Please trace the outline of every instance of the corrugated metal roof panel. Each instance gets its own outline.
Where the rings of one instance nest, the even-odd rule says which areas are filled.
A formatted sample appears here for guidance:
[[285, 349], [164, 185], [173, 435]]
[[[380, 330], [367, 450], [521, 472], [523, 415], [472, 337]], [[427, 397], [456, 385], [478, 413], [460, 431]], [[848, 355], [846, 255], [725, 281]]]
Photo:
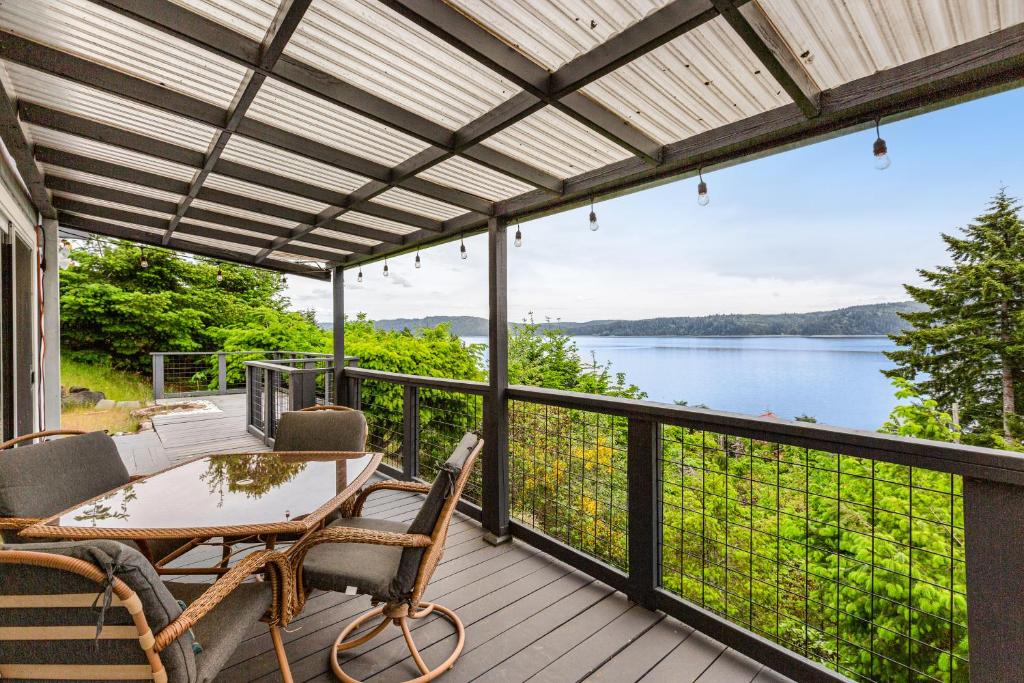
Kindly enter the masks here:
[[239, 229], [232, 226], [227, 226], [217, 223], [202, 220], [198, 220], [187, 216], [181, 220], [183, 223], [187, 223], [204, 226], [227, 232], [246, 236], [257, 237], [266, 240], [268, 244], [274, 237], [261, 232]]
[[344, 213], [340, 218], [340, 220], [367, 226], [390, 232], [397, 234], [407, 234], [416, 231], [416, 228], [390, 220], [353, 211]]
[[446, 220], [466, 213], [466, 209], [452, 205], [399, 188], [392, 188], [374, 198], [373, 202], [393, 207], [439, 220]]
[[329, 228], [316, 228], [311, 234], [340, 239], [369, 246], [375, 246], [381, 244], [379, 241], [358, 236], [352, 235]]
[[300, 240], [296, 240], [282, 247], [281, 246], [281, 251], [288, 251], [290, 245], [302, 246], [328, 252], [332, 254], [336, 254], [339, 257], [352, 254], [353, 252], [346, 250], [336, 249], [322, 245], [306, 243]]
[[172, 202], [179, 202], [183, 199], [181, 195], [123, 181], [50, 164], [42, 163], [41, 165], [46, 175], [66, 178], [113, 189]]
[[561, 178], [571, 177], [629, 157], [631, 153], [549, 106], [485, 140], [485, 146], [493, 148]]
[[39, 71], [9, 62], [4, 63], [18, 99], [23, 99], [151, 137], [202, 151], [207, 149], [215, 132], [213, 128], [142, 104]]
[[262, 214], [203, 200], [196, 199], [192, 201], [191, 206], [251, 220], [290, 228], [295, 226], [295, 222], [282, 219]]
[[315, 97], [272, 78], [268, 78], [248, 111], [249, 116], [296, 134], [389, 166], [393, 166], [423, 150], [427, 145], [409, 136], [324, 100]]
[[222, 158], [256, 168], [271, 170], [276, 174], [321, 187], [341, 192], [349, 193], [366, 183], [368, 179], [353, 173], [349, 173], [320, 162], [238, 135], [232, 135], [222, 154]]
[[318, 213], [329, 206], [317, 201], [232, 178], [215, 174], [209, 174], [203, 186], [266, 201], [275, 204], [313, 213]]
[[175, 232], [174, 239], [187, 243], [208, 246], [218, 248], [239, 254], [254, 255], [261, 251], [260, 247], [239, 244], [206, 237]]
[[533, 60], [552, 71], [606, 41], [654, 11], [667, 4], [668, 0], [447, 0]]
[[280, 0], [170, 0], [175, 3], [245, 35], [253, 40], [262, 41], [277, 12]]
[[190, 182], [196, 173], [196, 169], [115, 146], [29, 124], [23, 124], [32, 141], [36, 144], [62, 150], [124, 166], [149, 172], [182, 181]]
[[848, 0], [838, 3], [815, 0], [757, 0], [795, 54], [799, 55], [808, 72], [820, 87], [829, 88], [938, 52], [1017, 24], [1024, 22], [1024, 3], [1019, 0]]
[[[69, 193], [57, 191], [53, 193], [56, 196], [62, 197], [94, 205], [118, 209], [144, 215], [152, 216], [170, 220], [173, 216], [164, 213], [121, 203]], [[101, 220], [109, 220], [109, 219], [101, 217]]]
[[458, 189], [464, 190], [493, 201], [505, 199], [533, 190], [533, 187], [462, 157], [453, 157], [425, 171], [419, 176], [437, 183]]
[[792, 101], [752, 52], [720, 16], [696, 28], [673, 41], [639, 58], [584, 88], [583, 92], [661, 143], [666, 144], [787, 104]]
[[101, 222], [135, 229], [151, 235], [160, 236], [164, 235], [164, 230], [147, 226], [143, 226], [132, 223], [104, 217], [99, 218], [83, 213], [69, 211], [65, 213], [95, 220], [100, 220]]
[[374, 0], [315, 0], [286, 49], [287, 54], [449, 128], [457, 129], [517, 93], [519, 89], [483, 66]]
[[14, 33], [116, 70], [223, 107], [230, 104], [245, 73], [243, 68], [173, 36], [85, 0], [31, 0], [0, 3], [0, 26]]

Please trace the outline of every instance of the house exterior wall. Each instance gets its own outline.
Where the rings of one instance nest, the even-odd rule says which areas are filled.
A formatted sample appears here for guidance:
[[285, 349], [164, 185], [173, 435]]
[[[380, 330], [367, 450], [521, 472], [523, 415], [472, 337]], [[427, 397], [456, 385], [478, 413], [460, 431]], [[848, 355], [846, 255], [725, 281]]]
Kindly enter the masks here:
[[[39, 290], [37, 214], [5, 153], [0, 160], [0, 242], [7, 279], [0, 295], [0, 317], [8, 322], [7, 334], [0, 339], [0, 373], [7, 381], [0, 382], [2, 435], [6, 438], [54, 424], [59, 424], [59, 351], [56, 355], [58, 373], [44, 377], [44, 369], [40, 366], [41, 350], [39, 304], [41, 298], [56, 311], [59, 298], [56, 285], [58, 274], [56, 255], [56, 226], [52, 227], [54, 252], [46, 297]], [[42, 397], [48, 393], [56, 395], [56, 411], [52, 410], [53, 398], [44, 403]], [[59, 338], [50, 347], [59, 349]]]

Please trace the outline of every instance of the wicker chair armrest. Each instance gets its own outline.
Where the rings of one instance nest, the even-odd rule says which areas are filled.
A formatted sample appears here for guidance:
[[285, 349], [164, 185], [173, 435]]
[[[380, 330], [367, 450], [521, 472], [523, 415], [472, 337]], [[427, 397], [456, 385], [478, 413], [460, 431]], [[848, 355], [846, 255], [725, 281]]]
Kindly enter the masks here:
[[23, 435], [11, 439], [0, 444], [0, 450], [8, 449], [20, 443], [50, 436], [69, 435], [80, 435], [88, 433], [81, 430], [72, 430], [56, 429], [54, 430], [46, 430]]
[[176, 639], [190, 629], [252, 574], [262, 569], [266, 569], [271, 582], [274, 596], [270, 619], [271, 623], [285, 623], [290, 616], [293, 599], [290, 592], [291, 566], [280, 552], [264, 550], [252, 553], [236, 564], [187, 607], [182, 613], [155, 636], [155, 651], [160, 652]]
[[352, 507], [351, 516], [358, 517], [361, 515], [362, 508], [369, 495], [377, 491], [386, 490], [394, 490], [421, 493], [428, 493], [432, 485], [426, 483], [395, 480], [388, 480], [381, 482], [375, 483], [363, 489], [359, 494]]
[[44, 520], [41, 518], [29, 518], [7, 517], [0, 517], [0, 531], [5, 530], [17, 530], [19, 531]]

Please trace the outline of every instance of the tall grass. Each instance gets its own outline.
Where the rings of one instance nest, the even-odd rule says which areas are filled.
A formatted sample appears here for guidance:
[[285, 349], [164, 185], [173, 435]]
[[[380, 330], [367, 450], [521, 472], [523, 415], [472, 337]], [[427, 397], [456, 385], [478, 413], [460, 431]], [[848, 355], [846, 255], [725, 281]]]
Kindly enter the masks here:
[[61, 358], [61, 383], [64, 388], [85, 387], [92, 391], [102, 391], [108, 399], [118, 401], [146, 401], [152, 399], [152, 389], [149, 379], [134, 373], [114, 369], [104, 365], [93, 365]]

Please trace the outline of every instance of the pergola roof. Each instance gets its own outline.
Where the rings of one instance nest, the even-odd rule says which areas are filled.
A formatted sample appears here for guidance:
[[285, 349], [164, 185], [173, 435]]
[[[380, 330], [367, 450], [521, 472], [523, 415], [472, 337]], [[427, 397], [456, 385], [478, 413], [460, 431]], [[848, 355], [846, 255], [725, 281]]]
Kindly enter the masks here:
[[325, 265], [353, 265], [482, 229], [491, 216], [528, 217], [866, 125], [878, 117], [900, 116], [1021, 84], [1024, 74], [1024, 3], [1016, 0], [326, 0], [10, 0], [0, 4], [0, 132], [38, 209], [67, 227], [286, 271], [325, 277]]

